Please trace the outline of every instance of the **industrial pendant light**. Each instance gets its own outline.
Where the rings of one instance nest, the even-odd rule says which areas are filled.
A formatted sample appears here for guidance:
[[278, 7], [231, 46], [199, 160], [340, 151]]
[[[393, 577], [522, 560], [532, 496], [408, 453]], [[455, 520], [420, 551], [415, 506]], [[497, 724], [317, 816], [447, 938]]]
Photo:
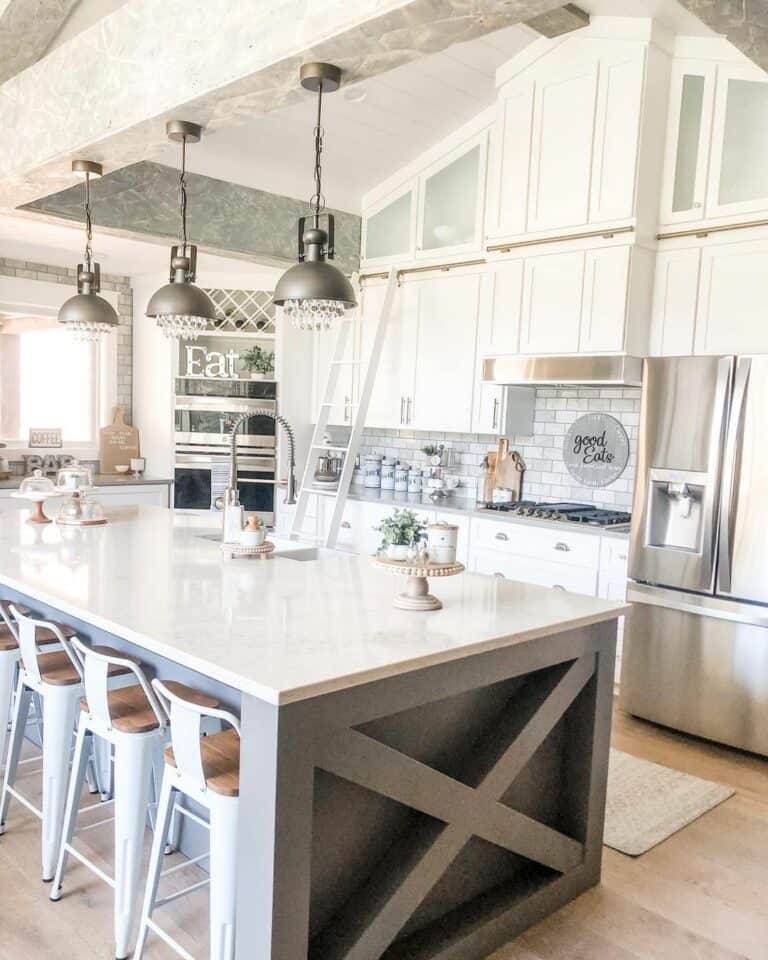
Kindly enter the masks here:
[[197, 247], [187, 241], [186, 147], [187, 143], [196, 143], [201, 139], [202, 127], [194, 123], [179, 121], [169, 121], [165, 127], [169, 140], [182, 143], [182, 162], [179, 180], [180, 190], [180, 222], [179, 243], [171, 248], [170, 271], [170, 282], [159, 289], [151, 298], [146, 310], [146, 316], [156, 318], [157, 325], [167, 337], [196, 340], [201, 331], [205, 330], [210, 321], [217, 319], [216, 309], [207, 293], [195, 286]]
[[98, 162], [83, 160], [72, 161], [72, 172], [85, 176], [85, 205], [86, 243], [84, 254], [84, 262], [77, 266], [77, 294], [66, 301], [61, 307], [58, 314], [58, 320], [80, 340], [95, 341], [104, 333], [109, 333], [119, 325], [119, 319], [115, 310], [107, 300], [98, 295], [100, 290], [100, 266], [92, 260], [92, 228], [90, 194], [90, 176], [102, 176], [102, 166]]
[[[298, 263], [287, 270], [277, 284], [273, 298], [275, 304], [284, 308], [284, 312], [300, 330], [326, 330], [349, 309], [356, 305], [355, 293], [348, 279], [328, 261], [334, 259], [334, 219], [331, 214], [323, 215], [325, 204], [322, 192], [322, 177], [321, 158], [323, 146], [322, 107], [323, 93], [338, 90], [341, 79], [341, 69], [328, 63], [308, 63], [301, 66], [300, 79], [302, 87], [318, 94], [316, 124], [314, 130], [315, 156], [315, 191], [310, 203], [312, 208], [311, 225], [306, 228], [308, 217], [302, 217], [298, 224]], [[320, 216], [326, 216], [328, 224], [328, 231], [320, 227]]]

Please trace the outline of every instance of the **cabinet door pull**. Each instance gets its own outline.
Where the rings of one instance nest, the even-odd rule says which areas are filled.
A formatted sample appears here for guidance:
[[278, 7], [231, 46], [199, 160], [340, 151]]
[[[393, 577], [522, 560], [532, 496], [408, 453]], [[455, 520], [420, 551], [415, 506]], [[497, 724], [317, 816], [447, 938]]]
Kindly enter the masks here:
[[412, 412], [411, 414], [412, 406], [412, 400], [409, 396], [407, 399], [406, 412], [406, 424], [410, 424], [412, 421]]
[[492, 430], [495, 431], [498, 427], [499, 400], [498, 398], [494, 398], [493, 407]]
[[351, 529], [351, 525], [349, 521], [343, 520], [340, 525], [342, 529]]
[[558, 551], [565, 552], [570, 552], [570, 547], [567, 543], [560, 541], [555, 544], [554, 549]]
[[618, 557], [619, 560], [623, 561], [627, 560], [627, 554], [619, 554]]
[[344, 422], [347, 423], [351, 421], [351, 397], [345, 394], [344, 403]]
[[405, 406], [405, 397], [401, 395], [401, 400], [400, 421], [402, 426], [405, 422], [405, 412], [404, 414]]
[[553, 584], [553, 589], [559, 590], [567, 593], [566, 589], [563, 585], [557, 584]]
[[501, 579], [506, 579], [505, 575], [500, 572], [496, 572], [493, 574], [494, 578]]
[[508, 535], [505, 533], [501, 532], [497, 532], [495, 535], [495, 539], [502, 541], [508, 541], [509, 539]]

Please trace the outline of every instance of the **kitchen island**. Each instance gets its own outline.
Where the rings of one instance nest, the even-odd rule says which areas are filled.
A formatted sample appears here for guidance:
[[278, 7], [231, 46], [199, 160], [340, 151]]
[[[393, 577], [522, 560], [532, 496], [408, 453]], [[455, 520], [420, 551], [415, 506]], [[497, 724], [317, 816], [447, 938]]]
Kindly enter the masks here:
[[0, 594], [75, 625], [83, 636], [133, 652], [162, 678], [179, 678], [212, 692], [242, 713], [237, 951], [242, 960], [372, 960], [376, 958], [479, 958], [599, 881], [617, 620], [627, 607], [584, 596], [470, 574], [438, 582], [444, 609], [427, 613], [402, 612], [391, 605], [397, 584], [363, 557], [322, 554], [288, 547], [268, 561], [227, 560], [201, 521], [160, 508], [136, 507], [107, 511], [111, 522], [100, 528], [30, 527], [20, 511], [0, 515]]

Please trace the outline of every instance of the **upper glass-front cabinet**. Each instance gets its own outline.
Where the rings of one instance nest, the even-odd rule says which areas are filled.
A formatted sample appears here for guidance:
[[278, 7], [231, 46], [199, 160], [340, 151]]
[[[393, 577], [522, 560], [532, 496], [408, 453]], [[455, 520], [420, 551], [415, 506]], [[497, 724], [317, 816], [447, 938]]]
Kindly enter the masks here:
[[768, 81], [757, 67], [745, 64], [679, 61], [673, 69], [664, 182], [662, 193], [661, 223], [668, 224], [724, 217], [737, 218], [768, 210]]
[[388, 197], [366, 215], [363, 230], [363, 246], [362, 259], [366, 261], [395, 261], [413, 258], [415, 238], [416, 206], [416, 185], [413, 183], [393, 198]]
[[417, 258], [433, 258], [439, 255], [457, 253], [467, 250], [480, 249], [481, 239], [487, 144], [487, 133], [483, 132], [480, 136], [461, 146], [427, 170], [419, 179], [419, 212], [416, 249]]

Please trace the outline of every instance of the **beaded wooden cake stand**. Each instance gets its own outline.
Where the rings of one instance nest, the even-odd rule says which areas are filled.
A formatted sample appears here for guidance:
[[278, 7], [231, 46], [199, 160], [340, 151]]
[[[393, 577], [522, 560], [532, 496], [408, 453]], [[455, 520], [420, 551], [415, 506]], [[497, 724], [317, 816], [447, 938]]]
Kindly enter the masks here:
[[400, 609], [412, 611], [426, 611], [442, 609], [443, 603], [429, 592], [428, 577], [443, 577], [454, 576], [463, 572], [465, 568], [462, 563], [436, 563], [432, 562], [422, 563], [415, 561], [395, 561], [382, 557], [374, 557], [374, 564], [385, 571], [407, 577], [406, 588], [404, 592], [394, 596], [393, 605]]
[[271, 541], [265, 540], [260, 546], [249, 546], [239, 543], [221, 543], [221, 550], [225, 556], [233, 559], [238, 558], [265, 558], [270, 556], [275, 549], [275, 545]]

